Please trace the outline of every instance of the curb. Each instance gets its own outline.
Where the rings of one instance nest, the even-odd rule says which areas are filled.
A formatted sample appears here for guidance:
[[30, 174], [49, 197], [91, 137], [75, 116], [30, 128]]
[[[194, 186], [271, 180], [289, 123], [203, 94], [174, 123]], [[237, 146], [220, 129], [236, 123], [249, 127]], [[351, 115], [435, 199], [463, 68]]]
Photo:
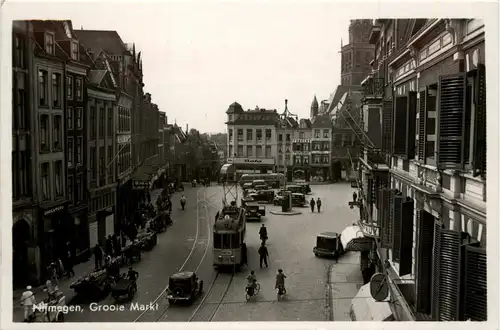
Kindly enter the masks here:
[[303, 213], [300, 211], [283, 212], [281, 212], [283, 211], [268, 211], [272, 214], [277, 215], [281, 215], [288, 216], [299, 215]]

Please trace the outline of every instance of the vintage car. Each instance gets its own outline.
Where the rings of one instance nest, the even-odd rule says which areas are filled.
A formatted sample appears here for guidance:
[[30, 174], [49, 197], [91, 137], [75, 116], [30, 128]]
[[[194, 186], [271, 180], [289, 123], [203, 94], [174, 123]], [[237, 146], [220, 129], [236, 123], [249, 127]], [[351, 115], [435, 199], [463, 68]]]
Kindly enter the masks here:
[[266, 184], [257, 184], [259, 185], [255, 185], [254, 188], [257, 191], [268, 190], [269, 188], [270, 187]]
[[248, 197], [250, 197], [253, 201], [267, 203], [272, 203], [274, 199], [275, 195], [275, 194], [274, 190], [270, 190], [266, 189], [268, 190], [261, 190], [254, 193], [249, 194]]
[[255, 189], [256, 186], [261, 185], [267, 185], [265, 181], [266, 180], [258, 179], [260, 180], [256, 180], [252, 181], [252, 187]]
[[317, 235], [317, 241], [316, 245], [313, 249], [313, 253], [317, 256], [330, 257], [338, 257], [344, 253], [344, 252], [341, 240], [341, 235], [337, 233], [333, 232], [323, 232]]
[[244, 184], [243, 183], [242, 189], [245, 190], [252, 189], [253, 187], [252, 183], [248, 182]]
[[294, 193], [302, 193], [303, 195], [304, 188], [300, 185], [290, 185], [286, 187], [286, 190], [291, 192]]
[[253, 189], [248, 189], [243, 191], [243, 194], [244, 198], [247, 198], [250, 194], [254, 194], [258, 192], [256, 190], [252, 188]]
[[[301, 207], [305, 206], [306, 202], [305, 195], [301, 193], [292, 193], [292, 206]], [[273, 204], [278, 206], [281, 205], [284, 191], [280, 190], [276, 195], [274, 199]]]
[[203, 291], [203, 280], [199, 279], [194, 272], [187, 271], [177, 273], [171, 276], [169, 280], [169, 284], [167, 292], [167, 298], [170, 304], [174, 304], [178, 302], [183, 302], [192, 303], [198, 295], [199, 296]]
[[254, 202], [249, 202], [247, 201], [245, 206], [246, 214], [246, 220], [249, 222], [254, 220], [259, 221], [260, 221], [262, 216], [265, 216], [265, 207]]
[[307, 194], [311, 193], [311, 189], [308, 183], [302, 182], [300, 183], [296, 183], [296, 185], [302, 187], [302, 193], [306, 195]]

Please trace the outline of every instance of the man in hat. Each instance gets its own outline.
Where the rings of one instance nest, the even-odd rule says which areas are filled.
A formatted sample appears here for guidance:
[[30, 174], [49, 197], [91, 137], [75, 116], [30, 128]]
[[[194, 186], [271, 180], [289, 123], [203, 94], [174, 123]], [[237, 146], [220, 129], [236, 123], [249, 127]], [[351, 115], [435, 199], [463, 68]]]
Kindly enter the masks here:
[[32, 291], [31, 292], [32, 288], [31, 286], [27, 286], [25, 291], [23, 293], [21, 299], [21, 303], [24, 307], [24, 322], [28, 322], [30, 317], [33, 313], [33, 307], [36, 303], [35, 297], [33, 292]]

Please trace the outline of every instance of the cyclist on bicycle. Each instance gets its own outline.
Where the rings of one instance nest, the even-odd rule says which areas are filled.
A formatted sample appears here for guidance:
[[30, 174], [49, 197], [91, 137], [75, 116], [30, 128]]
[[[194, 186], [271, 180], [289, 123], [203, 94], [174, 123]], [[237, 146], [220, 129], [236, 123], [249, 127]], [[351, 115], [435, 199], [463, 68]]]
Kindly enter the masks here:
[[257, 279], [255, 274], [253, 270], [252, 270], [250, 274], [247, 277], [248, 285], [247, 283], [247, 288], [251, 288], [253, 291], [256, 287]]
[[285, 281], [286, 275], [284, 274], [282, 269], [280, 269], [279, 268], [278, 273], [276, 276], [276, 284], [275, 288], [278, 289], [279, 289], [280, 293], [284, 293], [286, 292], [285, 285]]

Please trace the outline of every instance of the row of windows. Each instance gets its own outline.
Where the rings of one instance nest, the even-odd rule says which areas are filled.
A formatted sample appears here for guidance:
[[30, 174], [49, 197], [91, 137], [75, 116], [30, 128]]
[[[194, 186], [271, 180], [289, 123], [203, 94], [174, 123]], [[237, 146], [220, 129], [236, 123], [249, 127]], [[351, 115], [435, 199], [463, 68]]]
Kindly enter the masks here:
[[[52, 172], [50, 168], [51, 163], [47, 162], [41, 163], [40, 167], [41, 173], [41, 194], [42, 200], [49, 200], [53, 198], [57, 198], [63, 196], [64, 192], [63, 185], [63, 179], [64, 171], [62, 159], [58, 161], [52, 162]], [[53, 177], [53, 180], [50, 178]]]
[[69, 130], [78, 129], [82, 129], [83, 127], [83, 108], [81, 107], [77, 107], [76, 110], [76, 117], [75, 115], [75, 111], [73, 107], [68, 107], [67, 112], [67, 129]]
[[67, 140], [67, 164], [68, 168], [72, 168], [76, 165], [77, 166], [82, 166], [83, 164], [83, 138], [78, 136], [75, 140], [73, 137], [68, 137]]
[[113, 126], [113, 109], [111, 104], [98, 102], [98, 108], [95, 106], [90, 106], [90, 111], [89, 130], [91, 139], [98, 138], [97, 133], [100, 139], [105, 136], [111, 137], [114, 131]]
[[[97, 181], [99, 187], [101, 187], [112, 182], [113, 182], [113, 163], [112, 163], [114, 155], [112, 145], [102, 146], [98, 148], [92, 146], [89, 151], [89, 158], [90, 178], [92, 182]], [[123, 152], [119, 154], [117, 160], [118, 161], [123, 158]]]
[[[45, 35], [45, 43], [44, 48], [46, 53], [50, 55], [55, 56], [55, 36], [53, 32], [46, 32]], [[71, 50], [70, 55], [71, 59], [76, 60], [74, 61], [79, 61], [79, 43], [76, 41], [71, 41]]]
[[69, 175], [67, 179], [67, 191], [69, 199], [71, 202], [71, 204], [78, 204], [85, 200], [86, 196], [85, 195], [85, 191], [86, 189], [82, 175], [77, 175], [75, 180], [75, 176], [71, 175]]
[[[233, 154], [233, 146], [229, 146], [229, 155], [240, 157], [272, 157], [272, 151], [271, 146], [266, 146], [265, 149], [261, 146], [250, 146], [246, 146], [246, 149], [242, 146], [241, 145], [237, 147], [237, 154]], [[255, 147], [255, 156], [253, 152], [254, 148]], [[246, 150], [246, 154], [245, 155], [245, 150]]]
[[13, 199], [16, 200], [21, 198], [26, 197], [31, 195], [31, 184], [29, 174], [30, 162], [30, 158], [29, 151], [25, 150], [20, 152], [14, 151], [12, 153], [12, 191]]
[[[263, 137], [263, 129], [255, 129], [255, 136], [257, 141], [262, 141]], [[272, 130], [270, 129], [265, 129], [265, 140], [271, 140], [272, 138]], [[237, 137], [238, 141], [243, 141], [244, 139], [243, 135], [244, 130], [242, 129], [238, 129], [237, 132]], [[253, 141], [253, 129], [247, 129], [247, 140]], [[232, 141], [233, 137], [233, 129], [229, 129], [229, 140]]]
[[118, 107], [118, 132], [130, 132], [131, 128], [131, 122], [130, 109], [129, 109], [122, 107]]
[[62, 115], [55, 115], [43, 114], [39, 116], [40, 138], [40, 153], [44, 153], [62, 151], [63, 149], [63, 142], [62, 140], [63, 136]]
[[[49, 81], [49, 71], [40, 69], [38, 72], [38, 94], [39, 106], [46, 107], [51, 106], [55, 108], [62, 108], [62, 74], [60, 73], [53, 72], [50, 77], [50, 84]], [[66, 76], [66, 95], [68, 100], [73, 100], [74, 95], [78, 101], [83, 101], [83, 82], [82, 78], [75, 78], [75, 86], [73, 86], [73, 76]]]

